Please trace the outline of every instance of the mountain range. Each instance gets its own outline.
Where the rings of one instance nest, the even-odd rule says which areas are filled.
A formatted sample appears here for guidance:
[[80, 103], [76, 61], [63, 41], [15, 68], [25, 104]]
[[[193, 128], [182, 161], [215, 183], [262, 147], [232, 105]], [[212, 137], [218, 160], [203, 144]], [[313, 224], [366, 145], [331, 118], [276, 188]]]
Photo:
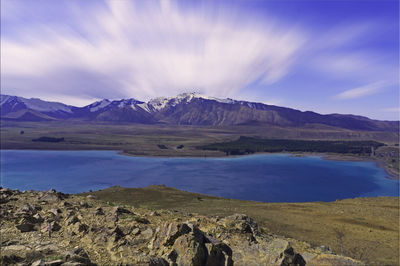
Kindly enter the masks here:
[[28, 121], [76, 120], [85, 121], [103, 121], [119, 123], [163, 124], [178, 125], [196, 125], [219, 126], [246, 125], [269, 125], [285, 127], [300, 127], [318, 125], [354, 130], [379, 131], [390, 131], [399, 132], [399, 121], [382, 121], [370, 119], [366, 117], [353, 115], [332, 114], [324, 115], [309, 111], [304, 112], [294, 109], [254, 102], [225, 99], [204, 96], [196, 93], [184, 93], [173, 97], [159, 97], [146, 102], [133, 99], [112, 100], [104, 99], [83, 107], [77, 107], [57, 102], [44, 101], [36, 98], [29, 99], [17, 96], [1, 95], [1, 104], [0, 108], [1, 120]]

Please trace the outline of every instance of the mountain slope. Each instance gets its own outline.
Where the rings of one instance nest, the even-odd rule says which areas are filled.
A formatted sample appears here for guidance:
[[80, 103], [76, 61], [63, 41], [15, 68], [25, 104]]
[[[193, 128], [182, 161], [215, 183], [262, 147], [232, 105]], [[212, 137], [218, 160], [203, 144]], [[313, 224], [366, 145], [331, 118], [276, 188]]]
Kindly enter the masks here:
[[[72, 115], [73, 111], [72, 112], [73, 107], [62, 103], [45, 101], [35, 98], [28, 99], [21, 97], [5, 95], [0, 95], [1, 109], [1, 116], [2, 118], [8, 114], [24, 110], [29, 111], [27, 110], [38, 112], [49, 117], [59, 119], [64, 119], [69, 117]], [[31, 111], [27, 113], [32, 113]], [[37, 114], [37, 112], [36, 115], [41, 116]]]
[[[10, 119], [10, 113], [26, 111], [28, 115], [39, 117], [43, 115], [49, 120], [56, 119], [68, 119], [88, 121], [103, 121], [123, 123], [134, 123], [151, 124], [158, 123], [176, 125], [196, 125], [221, 126], [244, 125], [269, 125], [285, 127], [305, 127], [313, 125], [322, 125], [352, 130], [399, 132], [399, 121], [379, 121], [360, 116], [335, 114], [323, 115], [309, 111], [305, 112], [289, 108], [252, 102], [229, 99], [220, 99], [201, 95], [194, 93], [185, 93], [174, 97], [165, 98], [161, 97], [145, 102], [134, 99], [125, 99], [112, 101], [105, 99], [83, 107], [75, 107], [59, 103], [43, 101], [39, 99], [27, 99], [15, 96], [1, 95], [1, 119]], [[12, 115], [14, 120], [23, 121], [27, 120], [25, 116], [20, 116], [16, 114]]]

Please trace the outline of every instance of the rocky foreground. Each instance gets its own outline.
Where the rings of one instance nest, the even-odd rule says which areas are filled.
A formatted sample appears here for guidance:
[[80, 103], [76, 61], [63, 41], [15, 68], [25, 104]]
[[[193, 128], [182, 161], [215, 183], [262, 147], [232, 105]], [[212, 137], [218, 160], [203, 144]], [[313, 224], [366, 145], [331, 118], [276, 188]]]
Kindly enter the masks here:
[[[363, 264], [350, 258], [336, 255], [323, 247], [313, 248], [307, 243], [263, 233], [252, 218], [242, 214], [237, 214], [226, 217], [210, 217], [168, 210], [158, 211], [122, 206], [115, 206], [111, 203], [99, 201], [92, 194], [86, 197], [65, 194], [52, 190], [47, 192], [27, 191], [23, 192], [2, 188], [0, 192], [1, 212], [1, 265], [211, 265], [361, 265]], [[300, 249], [295, 251], [293, 243]]]

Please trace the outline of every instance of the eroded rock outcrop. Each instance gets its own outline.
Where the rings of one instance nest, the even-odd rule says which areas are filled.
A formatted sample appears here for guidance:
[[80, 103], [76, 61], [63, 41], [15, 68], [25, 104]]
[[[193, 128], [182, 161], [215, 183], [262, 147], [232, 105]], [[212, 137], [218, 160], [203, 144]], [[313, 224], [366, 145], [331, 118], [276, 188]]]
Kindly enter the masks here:
[[1, 229], [2, 240], [1, 247], [1, 265], [158, 265], [204, 265], [208, 266], [249, 265], [280, 265], [284, 266], [319, 265], [362, 265], [360, 262], [328, 252], [309, 248], [298, 251], [288, 239], [261, 233], [256, 222], [251, 218], [243, 214], [237, 214], [222, 218], [208, 217], [165, 210], [154, 211], [126, 206], [111, 206], [91, 197], [63, 194], [53, 190], [45, 192], [28, 191], [23, 192], [2, 188], [0, 192], [2, 224]]

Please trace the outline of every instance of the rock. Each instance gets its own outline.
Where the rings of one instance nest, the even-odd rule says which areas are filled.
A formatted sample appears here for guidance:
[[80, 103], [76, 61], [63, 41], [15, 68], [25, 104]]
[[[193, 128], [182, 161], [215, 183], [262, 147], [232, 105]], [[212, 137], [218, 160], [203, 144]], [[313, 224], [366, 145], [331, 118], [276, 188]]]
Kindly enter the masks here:
[[173, 263], [180, 265], [233, 265], [232, 257], [232, 251], [229, 246], [218, 240], [211, 237], [207, 238], [204, 233], [193, 224], [189, 223], [184, 223], [180, 224], [176, 223], [165, 224], [157, 230], [152, 242], [149, 247], [162, 250], [166, 248], [171, 248], [171, 250], [168, 254], [168, 259]]
[[124, 214], [132, 214], [132, 212], [126, 209], [121, 206], [117, 206], [113, 208], [112, 212], [117, 215]]
[[218, 266], [233, 265], [232, 255], [232, 251], [230, 247], [228, 245], [217, 239], [209, 236], [207, 236], [206, 239], [208, 243], [205, 244], [208, 251], [207, 265], [211, 266], [214, 265]]
[[26, 232], [35, 231], [35, 225], [33, 223], [25, 222], [27, 221], [23, 222], [16, 226], [17, 229], [21, 231], [19, 232]]
[[122, 230], [117, 226], [117, 228], [116, 226], [112, 232], [113, 241], [116, 242], [125, 236]]
[[290, 246], [289, 246], [280, 254], [280, 258], [278, 261], [279, 265], [284, 266], [305, 266], [306, 264], [306, 262], [303, 257], [299, 254], [294, 252], [294, 249]]
[[13, 191], [9, 188], [1, 188], [0, 190], [0, 194], [3, 194], [9, 196], [13, 195]]
[[256, 222], [251, 218], [244, 214], [235, 214], [225, 218], [225, 223], [223, 224], [227, 227], [232, 227], [239, 230], [243, 233], [248, 233], [257, 234], [258, 232], [258, 226]]
[[152, 241], [150, 245], [151, 245], [151, 248], [159, 248], [163, 245], [165, 246], [169, 246], [173, 245], [176, 239], [180, 236], [187, 233], [191, 232], [191, 228], [186, 224], [185, 223], [181, 224], [175, 223], [165, 223], [159, 230], [155, 237]]
[[169, 264], [165, 259], [157, 257], [150, 257], [147, 265], [150, 266], [169, 266]]
[[66, 219], [66, 224], [69, 225], [67, 226], [72, 225], [76, 223], [80, 222], [80, 220], [74, 215]]
[[[60, 265], [64, 266], [91, 265], [95, 262], [101, 265], [196, 265], [215, 266], [250, 265], [304, 265], [305, 261], [309, 265], [362, 265], [361, 263], [346, 257], [330, 254], [327, 248], [314, 248], [309, 245], [303, 245], [302, 250], [306, 251], [300, 255], [291, 246], [286, 238], [260, 233], [256, 222], [246, 215], [237, 214], [223, 218], [211, 218], [194, 213], [190, 215], [186, 213], [163, 210], [158, 213], [138, 208], [134, 213], [127, 208], [120, 206], [111, 209], [100, 201], [77, 195], [70, 196], [69, 200], [60, 202], [42, 201], [40, 196], [57, 197], [59, 191], [43, 192], [28, 191], [22, 195], [12, 191], [12, 196], [8, 196], [9, 192], [1, 194], [14, 199], [0, 208], [2, 216], [2, 240], [0, 244], [2, 265]], [[93, 209], [86, 210], [80, 207], [80, 201], [85, 205], [85, 199], [92, 204]], [[40, 232], [24, 233], [20, 230], [34, 230], [40, 226], [44, 229]], [[110, 220], [124, 214], [116, 224]], [[150, 224], [144, 224], [141, 220], [149, 222], [146, 218], [153, 216]], [[50, 239], [47, 235], [49, 229], [49, 222], [51, 222]], [[52, 214], [48, 217], [44, 215], [49, 209]], [[39, 202], [43, 202], [43, 210], [40, 210]], [[67, 218], [61, 220], [60, 213]], [[81, 248], [74, 247], [78, 242]], [[189, 218], [191, 222], [182, 222]], [[60, 232], [51, 235], [55, 230]]]
[[18, 209], [16, 213], [15, 214], [15, 215], [20, 216], [31, 216], [36, 213], [36, 211], [33, 207], [33, 206], [29, 204], [25, 204], [19, 209]]
[[65, 200], [62, 204], [63, 207], [71, 207], [72, 205], [72, 204], [66, 201]]
[[41, 201], [54, 202], [60, 201], [66, 199], [64, 198], [68, 198], [68, 195], [58, 192], [53, 189], [44, 193], [42, 197], [40, 199]]
[[81, 207], [85, 208], [89, 208], [91, 206], [86, 202], [82, 201], [79, 203]]
[[54, 209], [49, 209], [48, 212], [49, 213], [55, 216], [57, 216], [63, 212], [61, 210], [57, 208], [52, 208]]
[[89, 226], [83, 223], [79, 222], [72, 225], [71, 230], [72, 235], [77, 235], [81, 236], [85, 235], [88, 231], [89, 230]]
[[322, 252], [327, 253], [332, 252], [331, 248], [329, 246], [325, 246], [323, 245], [319, 247]]
[[41, 253], [46, 254], [53, 254], [57, 252], [58, 250], [58, 246], [49, 242], [49, 243], [40, 244], [39, 246], [35, 247], [35, 250]]
[[51, 231], [54, 232], [58, 231], [62, 228], [61, 227], [56, 221], [52, 221], [51, 223], [50, 221], [50, 226], [49, 226]]
[[138, 235], [140, 233], [140, 229], [136, 227], [137, 228], [134, 228], [131, 232], [132, 235]]
[[45, 263], [45, 266], [58, 266], [62, 264], [63, 264], [63, 260], [62, 260], [58, 259], [60, 260], [56, 260], [50, 261]]
[[93, 195], [89, 195], [85, 197], [88, 199], [95, 199], [97, 198]]
[[15, 245], [10, 245], [5, 247], [1, 246], [1, 257], [0, 264], [5, 265], [15, 265], [15, 264], [23, 262], [27, 255], [28, 254], [33, 250], [29, 247], [23, 245], [17, 244]]
[[175, 262], [179, 265], [192, 265], [197, 266], [206, 265], [208, 254], [208, 252], [204, 244], [200, 242], [193, 234], [187, 234], [181, 236], [177, 238], [173, 246], [174, 251], [178, 254]]
[[[34, 216], [30, 215], [26, 215], [20, 220], [20, 224], [24, 223], [28, 223], [35, 224], [40, 223], [40, 220], [44, 220], [39, 218], [41, 218], [39, 214], [39, 216], [33, 215]], [[37, 220], [35, 217], [35, 216], [38, 218]]]
[[85, 223], [80, 223], [78, 227], [78, 232], [82, 233], [83, 232], [87, 232], [89, 228], [88, 225], [84, 224]]
[[97, 207], [99, 208], [96, 208], [95, 213], [95, 215], [104, 215], [104, 212], [102, 208], [101, 207]]
[[320, 265], [348, 265], [350, 266], [366, 265], [361, 263], [360, 262], [350, 258], [332, 254], [320, 254], [318, 255], [314, 254], [312, 255], [308, 253], [305, 257], [309, 258], [307, 261], [307, 265], [311, 265], [315, 266]]
[[83, 248], [79, 248], [79, 247], [71, 251], [66, 253], [64, 257], [64, 260], [67, 262], [72, 262], [81, 263], [84, 265], [90, 265], [88, 266], [95, 265], [95, 264], [91, 262], [87, 254], [84, 250]]
[[150, 228], [148, 228], [140, 233], [143, 238], [146, 239], [151, 239], [153, 235], [153, 230]]
[[43, 260], [41, 259], [39, 260], [38, 260], [32, 263], [31, 266], [44, 266], [45, 264]]
[[33, 215], [33, 217], [36, 221], [38, 223], [42, 223], [44, 220], [38, 212], [37, 214]]

